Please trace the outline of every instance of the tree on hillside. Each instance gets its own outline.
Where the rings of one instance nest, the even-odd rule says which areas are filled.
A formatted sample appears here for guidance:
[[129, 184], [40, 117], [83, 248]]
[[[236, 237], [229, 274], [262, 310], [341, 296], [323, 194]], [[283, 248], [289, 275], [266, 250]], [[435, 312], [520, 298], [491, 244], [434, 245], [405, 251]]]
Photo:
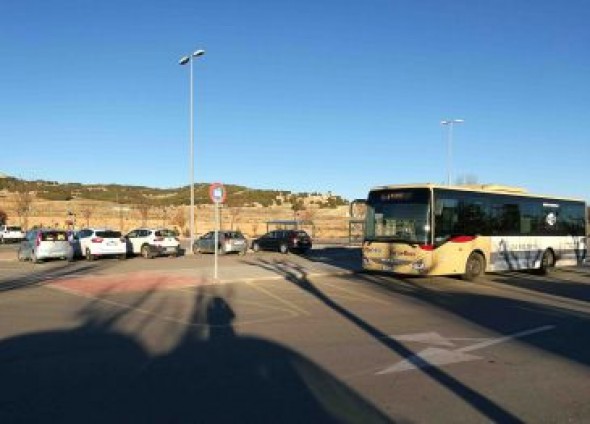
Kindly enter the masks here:
[[165, 206], [163, 206], [159, 208], [159, 215], [162, 220], [162, 226], [165, 227], [166, 227], [166, 223], [168, 218], [169, 210], [169, 208]]
[[186, 222], [187, 220], [184, 209], [182, 206], [177, 208], [175, 213], [172, 219], [172, 225], [173, 225], [179, 228], [180, 232], [183, 233]]
[[455, 180], [456, 185], [471, 185], [478, 184], [478, 178], [476, 175], [472, 174], [460, 174]]
[[293, 211], [294, 215], [294, 219], [298, 219], [296, 218], [298, 217], [300, 212], [306, 210], [303, 199], [297, 199], [293, 201], [292, 202], [291, 208]]
[[252, 234], [253, 237], [258, 235], [258, 232], [259, 224], [256, 220], [255, 222], [251, 224]]
[[228, 208], [228, 213], [230, 217], [230, 230], [234, 231], [233, 230], [234, 224], [239, 222], [242, 209], [241, 207], [232, 207]]
[[28, 218], [31, 210], [31, 206], [33, 201], [33, 196], [24, 182], [20, 182], [15, 185], [16, 198], [15, 205], [15, 212], [19, 218], [20, 224], [26, 228], [28, 228]]
[[82, 216], [86, 221], [86, 226], [89, 227], [90, 225], [90, 219], [92, 216], [94, 212], [94, 205], [90, 204], [82, 204], [80, 212]]
[[147, 221], [151, 207], [149, 204], [144, 202], [139, 204], [135, 206], [135, 209], [139, 212], [141, 219], [141, 224], [144, 228], [147, 224]]

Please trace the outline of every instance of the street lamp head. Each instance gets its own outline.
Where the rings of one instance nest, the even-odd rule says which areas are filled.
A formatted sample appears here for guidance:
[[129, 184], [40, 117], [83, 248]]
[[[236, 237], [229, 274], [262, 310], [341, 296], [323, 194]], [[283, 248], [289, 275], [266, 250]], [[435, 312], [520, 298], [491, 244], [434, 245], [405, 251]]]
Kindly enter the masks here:
[[197, 50], [191, 54], [193, 55], [191, 56], [196, 57], [201, 56], [205, 54], [205, 50], [199, 49], [201, 50]]
[[450, 120], [443, 120], [439, 123], [442, 125], [446, 125], [458, 123], [462, 123], [465, 121], [462, 119], [452, 119]]
[[179, 60], [179, 64], [181, 65], [185, 65], [186, 64], [190, 61], [190, 57], [189, 56], [185, 56], [183, 57]]

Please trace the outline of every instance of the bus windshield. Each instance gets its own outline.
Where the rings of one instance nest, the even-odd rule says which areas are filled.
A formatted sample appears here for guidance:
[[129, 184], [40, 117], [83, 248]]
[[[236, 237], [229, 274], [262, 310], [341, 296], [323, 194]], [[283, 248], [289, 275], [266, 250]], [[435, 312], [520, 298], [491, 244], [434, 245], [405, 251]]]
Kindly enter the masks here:
[[386, 189], [371, 192], [367, 202], [366, 241], [394, 241], [410, 243], [429, 243], [430, 232], [429, 217], [430, 191], [426, 189], [399, 189], [391, 190]]

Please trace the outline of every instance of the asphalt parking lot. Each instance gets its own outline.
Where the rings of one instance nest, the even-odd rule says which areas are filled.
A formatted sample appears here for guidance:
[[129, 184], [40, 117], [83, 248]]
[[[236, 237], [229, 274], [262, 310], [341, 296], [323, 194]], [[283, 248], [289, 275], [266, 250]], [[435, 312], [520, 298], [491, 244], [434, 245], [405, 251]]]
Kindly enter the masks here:
[[6, 260], [0, 264], [0, 422], [46, 421], [67, 422], [196, 422], [389, 422], [586, 422], [590, 417], [587, 399], [590, 376], [590, 342], [586, 337], [590, 316], [590, 267], [562, 269], [545, 278], [527, 273], [491, 274], [474, 284], [451, 278], [395, 278], [386, 275], [358, 273], [359, 250], [340, 248], [315, 249], [308, 257], [267, 253], [219, 257], [219, 280], [213, 280], [213, 255], [167, 258], [65, 262], [54, 261], [36, 265]]

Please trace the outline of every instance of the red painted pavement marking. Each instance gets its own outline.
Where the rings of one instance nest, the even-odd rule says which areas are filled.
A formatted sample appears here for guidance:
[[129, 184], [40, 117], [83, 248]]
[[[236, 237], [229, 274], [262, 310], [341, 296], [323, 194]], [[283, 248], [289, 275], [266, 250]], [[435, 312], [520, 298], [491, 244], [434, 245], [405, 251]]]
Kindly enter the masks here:
[[56, 279], [48, 282], [47, 286], [85, 294], [96, 295], [127, 292], [152, 291], [185, 287], [191, 287], [209, 284], [214, 284], [211, 280], [205, 277], [160, 274], [152, 272], [135, 272], [115, 275], [98, 275], [76, 278]]

